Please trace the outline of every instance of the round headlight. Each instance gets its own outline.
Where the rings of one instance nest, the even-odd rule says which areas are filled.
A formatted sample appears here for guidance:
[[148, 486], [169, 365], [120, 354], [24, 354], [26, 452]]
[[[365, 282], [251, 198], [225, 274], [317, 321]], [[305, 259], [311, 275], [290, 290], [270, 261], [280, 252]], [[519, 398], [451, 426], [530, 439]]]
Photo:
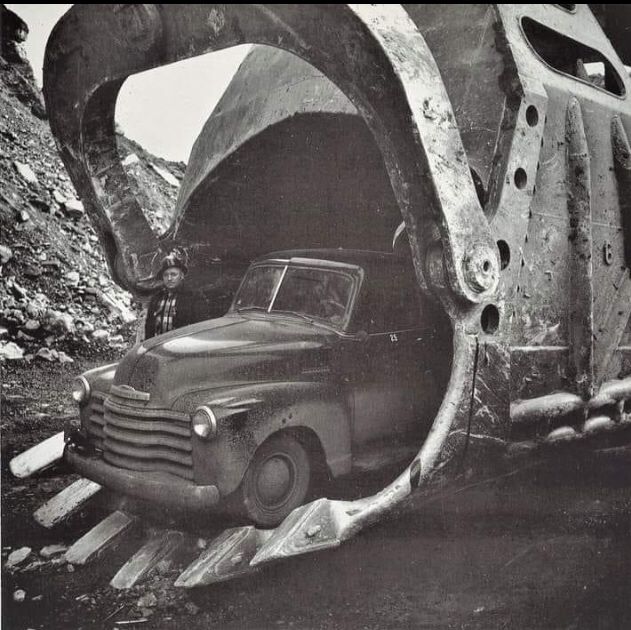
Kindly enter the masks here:
[[192, 417], [193, 431], [199, 437], [203, 439], [211, 439], [216, 435], [217, 429], [217, 421], [214, 413], [208, 406], [201, 406], [196, 409]]
[[80, 376], [74, 380], [72, 388], [72, 397], [74, 401], [81, 405], [83, 405], [87, 403], [90, 397], [91, 390], [88, 381], [84, 377]]

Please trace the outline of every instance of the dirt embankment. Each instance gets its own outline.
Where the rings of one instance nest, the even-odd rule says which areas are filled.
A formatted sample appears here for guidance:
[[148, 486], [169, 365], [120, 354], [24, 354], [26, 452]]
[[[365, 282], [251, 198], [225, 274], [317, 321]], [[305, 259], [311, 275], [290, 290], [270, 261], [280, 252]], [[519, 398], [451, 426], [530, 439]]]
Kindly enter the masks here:
[[[0, 363], [42, 361], [61, 366], [79, 357], [90, 357], [120, 351], [134, 334], [138, 310], [130, 295], [112, 282], [97, 237], [59, 157], [46, 117], [43, 100], [21, 46], [29, 29], [17, 16], [0, 4], [2, 12], [2, 54], [0, 58]], [[159, 234], [169, 222], [185, 165], [168, 162], [146, 152], [136, 143], [119, 134], [119, 153], [132, 187], [152, 226]]]

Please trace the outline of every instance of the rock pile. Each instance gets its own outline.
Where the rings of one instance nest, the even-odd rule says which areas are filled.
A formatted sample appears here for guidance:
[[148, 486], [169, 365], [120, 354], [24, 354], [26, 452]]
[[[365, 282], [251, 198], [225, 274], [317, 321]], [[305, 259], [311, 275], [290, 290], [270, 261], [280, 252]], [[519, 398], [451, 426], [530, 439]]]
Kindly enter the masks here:
[[24, 43], [28, 36], [29, 30], [27, 24], [16, 14], [7, 8], [4, 4], [0, 4], [0, 65], [3, 71], [5, 87], [18, 99], [31, 109], [32, 113], [42, 119], [46, 118], [45, 106], [40, 92], [35, 83], [33, 72], [24, 49]]
[[[33, 113], [33, 105], [15, 92], [14, 85], [16, 63], [23, 72], [23, 58], [17, 54], [8, 59], [0, 55], [0, 360], [34, 360], [64, 363], [76, 355], [89, 356], [106, 349], [121, 349], [133, 338], [139, 311], [131, 296], [112, 281], [97, 237], [59, 157], [47, 122]], [[119, 134], [119, 152], [133, 188], [154, 230], [162, 232], [170, 220], [185, 165], [170, 163], [147, 153], [137, 144]], [[16, 41], [29, 31], [18, 24]], [[31, 81], [26, 71], [20, 75]], [[16, 44], [9, 51], [20, 51]]]

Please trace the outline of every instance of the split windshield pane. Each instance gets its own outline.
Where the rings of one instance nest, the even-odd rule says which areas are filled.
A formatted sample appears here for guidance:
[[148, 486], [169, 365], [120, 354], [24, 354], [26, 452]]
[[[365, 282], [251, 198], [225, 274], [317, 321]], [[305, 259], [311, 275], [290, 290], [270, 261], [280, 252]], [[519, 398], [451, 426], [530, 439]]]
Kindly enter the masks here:
[[246, 308], [268, 309], [279, 281], [285, 268], [281, 266], [256, 266], [249, 270], [244, 280], [236, 297], [234, 308], [238, 310]]
[[286, 311], [300, 313], [312, 318], [324, 320], [334, 325], [339, 325], [344, 321], [351, 297], [353, 281], [351, 277], [345, 274], [322, 269], [296, 268], [290, 267], [287, 272], [279, 290], [272, 311]]
[[234, 309], [239, 310], [245, 309], [268, 310], [272, 304], [271, 312], [292, 313], [323, 321], [338, 326], [345, 321], [351, 298], [353, 286], [353, 278], [348, 274], [320, 268], [289, 267], [283, 276], [283, 266], [262, 265], [250, 268], [235, 300]]

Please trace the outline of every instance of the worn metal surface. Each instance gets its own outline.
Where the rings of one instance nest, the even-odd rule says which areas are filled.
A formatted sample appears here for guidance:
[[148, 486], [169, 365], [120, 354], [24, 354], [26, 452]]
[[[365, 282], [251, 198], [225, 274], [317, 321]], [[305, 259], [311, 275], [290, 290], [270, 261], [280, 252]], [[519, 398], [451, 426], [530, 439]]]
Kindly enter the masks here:
[[251, 561], [261, 547], [272, 534], [272, 530], [260, 530], [250, 526], [226, 529], [182, 572], [175, 582], [175, 586], [187, 588], [202, 586], [235, 578], [252, 572], [250, 565]]
[[172, 557], [185, 540], [182, 532], [166, 530], [157, 530], [152, 532], [145, 543], [117, 572], [110, 582], [111, 587], [118, 589], [127, 589], [133, 587], [153, 572], [161, 562], [169, 562]]
[[121, 541], [122, 537], [129, 534], [136, 522], [136, 518], [121, 511], [115, 511], [96, 525], [73, 544], [66, 552], [65, 558], [68, 563], [82, 565], [93, 561], [106, 551]]
[[37, 509], [34, 514], [34, 519], [41, 525], [47, 528], [51, 528], [67, 519], [81, 509], [94, 496], [100, 491], [101, 486], [93, 481], [84, 478], [80, 478], [61, 491]]
[[[377, 518], [417, 487], [498, 461], [487, 454], [503, 449], [528, 422], [510, 423], [542, 410], [552, 422], [578, 411], [567, 425], [548, 424], [534, 437], [547, 444], [609, 430], [601, 412], [588, 416], [607, 387], [626, 392], [626, 384], [615, 382], [629, 372], [631, 289], [629, 274], [630, 131], [629, 80], [621, 59], [587, 5], [521, 5], [79, 5], [64, 17], [50, 39], [45, 69], [45, 92], [52, 126], [65, 162], [91, 216], [118, 282], [139, 293], [150, 287], [162, 249], [172, 241], [200, 255], [232, 255], [254, 256], [278, 247], [278, 226], [289, 226], [282, 247], [353, 246], [364, 232], [369, 246], [386, 246], [402, 214], [420, 287], [439, 299], [454, 328], [452, 374], [430, 434], [412, 463], [396, 481], [375, 496], [353, 502], [323, 500], [295, 511], [258, 551], [251, 564], [338, 544]], [[152, 235], [129, 189], [114, 147], [114, 106], [119, 87], [127, 76], [169, 62], [246, 42], [277, 48], [252, 50], [197, 142], [179, 200], [175, 221], [162, 242]], [[372, 181], [370, 209], [355, 207], [346, 188], [353, 183], [353, 171], [331, 179], [330, 161], [309, 149], [320, 128], [325, 132], [321, 147], [346, 158], [350, 139], [369, 155], [358, 181]], [[228, 180], [243, 166], [243, 183], [264, 160], [272, 181], [287, 161], [291, 175], [260, 202], [260, 186], [239, 188], [236, 204]], [[628, 61], [628, 12], [595, 4], [600, 20]], [[587, 73], [587, 62], [603, 62], [606, 76], [598, 85]], [[621, 419], [620, 403], [616, 401], [603, 415]], [[299, 212], [318, 196], [312, 217]], [[320, 226], [327, 242], [309, 242]], [[274, 196], [285, 190], [289, 203], [274, 204]], [[226, 234], [236, 231], [238, 238], [226, 245]], [[370, 220], [380, 206], [384, 216]], [[243, 87], [255, 73], [257, 83]]]
[[594, 394], [594, 371], [593, 270], [592, 253], [593, 249], [592, 226], [590, 157], [580, 104], [577, 99], [572, 98], [568, 104], [566, 124], [569, 192], [568, 197], [570, 255], [570, 281], [568, 339], [571, 355], [571, 376], [575, 382], [578, 393], [588, 400]]
[[62, 431], [42, 442], [23, 452], [11, 459], [9, 466], [11, 473], [18, 478], [25, 478], [30, 476], [35, 473], [45, 469], [61, 459], [63, 455], [64, 445], [64, 432]]

